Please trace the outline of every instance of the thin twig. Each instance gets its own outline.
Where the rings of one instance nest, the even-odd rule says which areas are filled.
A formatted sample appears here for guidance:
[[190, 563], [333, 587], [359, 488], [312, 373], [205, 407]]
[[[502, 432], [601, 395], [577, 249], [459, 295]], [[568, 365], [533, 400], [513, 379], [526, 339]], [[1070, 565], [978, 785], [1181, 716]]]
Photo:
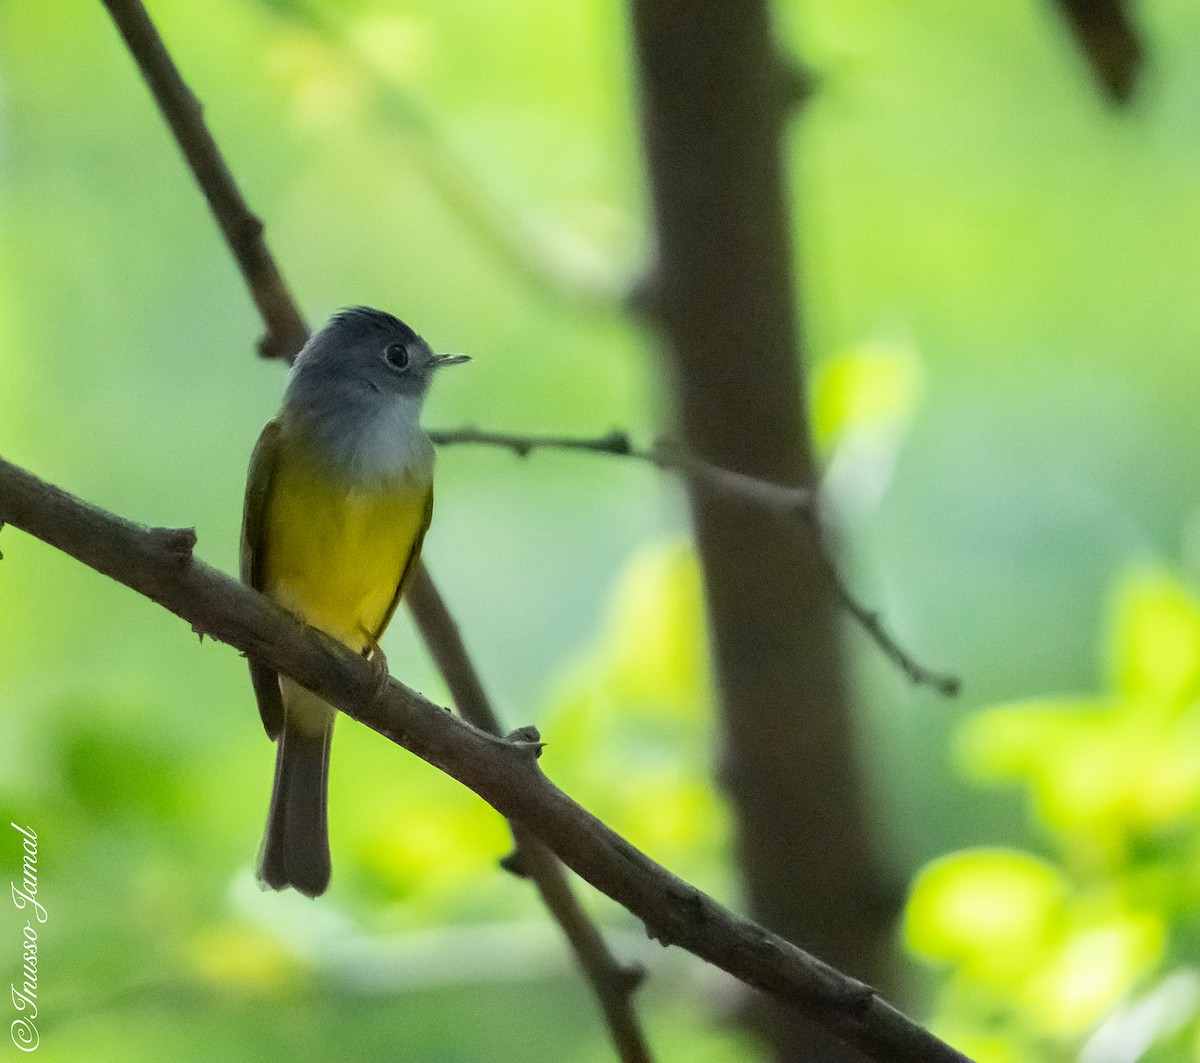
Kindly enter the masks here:
[[[571, 943], [574, 954], [602, 1006], [611, 1035], [622, 1060], [648, 1062], [652, 1058], [637, 1014], [629, 999], [646, 976], [641, 965], [623, 966], [611, 953], [601, 933], [585, 911], [558, 859], [539, 839], [518, 823], [509, 821], [515, 845], [513, 853], [502, 862], [507, 870], [533, 881], [541, 897]], [[503, 728], [462, 641], [460, 631], [422, 561], [417, 568], [405, 593], [419, 630], [447, 682], [454, 702], [462, 717], [480, 729], [502, 737]]]
[[818, 560], [839, 602], [888, 658], [901, 669], [913, 684], [930, 686], [946, 697], [956, 696], [961, 688], [961, 679], [955, 675], [933, 671], [920, 664], [900, 646], [884, 625], [880, 613], [866, 606], [858, 600], [829, 556], [823, 540], [823, 531], [815, 514], [811, 513], [803, 514], [811, 532], [820, 544], [818, 551]]
[[292, 358], [308, 338], [306, 327], [263, 237], [263, 222], [250, 211], [204, 121], [202, 105], [183, 80], [154, 25], [140, 0], [102, 0], [126, 43], [190, 167], [232, 252], [267, 330], [258, 348], [265, 357]]
[[817, 495], [805, 488], [783, 486], [705, 462], [664, 441], [648, 449], [635, 446], [626, 433], [616, 430], [598, 437], [536, 436], [488, 431], [467, 427], [454, 430], [431, 431], [429, 436], [440, 446], [468, 444], [493, 446], [509, 450], [521, 458], [541, 449], [581, 451], [636, 459], [701, 482], [725, 494], [748, 500], [782, 517], [803, 521], [816, 541], [819, 563], [840, 604], [880, 649], [914, 684], [930, 686], [946, 697], [958, 694], [961, 681], [955, 676], [928, 669], [903, 648], [885, 626], [879, 613], [863, 604], [854, 595], [830, 555], [821, 525]]
[[538, 837], [578, 874], [642, 920], [651, 938], [681, 947], [800, 1011], [878, 1063], [969, 1063], [966, 1057], [896, 1010], [868, 986], [840, 972], [755, 923], [738, 916], [659, 865], [563, 793], [540, 770], [537, 730], [527, 727], [504, 740], [468, 724], [391, 678], [381, 692], [377, 671], [357, 653], [303, 623], [258, 592], [197, 560], [192, 553], [193, 530], [146, 528], [99, 509], [0, 458], [0, 518], [163, 606], [198, 630], [266, 663], [473, 790], [512, 822]]
[[[103, 0], [141, 71], [177, 141], [241, 271], [267, 330], [259, 346], [262, 355], [292, 361], [308, 337], [307, 327], [262, 236], [263, 224], [251, 213], [216, 142], [205, 125], [200, 104], [186, 84], [140, 0]], [[601, 934], [572, 893], [571, 885], [555, 858], [535, 844], [523, 864], [572, 949], [599, 1002], [613, 1042], [622, 1063], [643, 1063], [651, 1059], [631, 995], [638, 980], [636, 969], [623, 967], [609, 950]], [[433, 656], [464, 712], [476, 712], [475, 724], [501, 734], [501, 730], [446, 605], [424, 565], [419, 599], [408, 594], [408, 604]], [[514, 824], [514, 836], [522, 856], [520, 828]]]

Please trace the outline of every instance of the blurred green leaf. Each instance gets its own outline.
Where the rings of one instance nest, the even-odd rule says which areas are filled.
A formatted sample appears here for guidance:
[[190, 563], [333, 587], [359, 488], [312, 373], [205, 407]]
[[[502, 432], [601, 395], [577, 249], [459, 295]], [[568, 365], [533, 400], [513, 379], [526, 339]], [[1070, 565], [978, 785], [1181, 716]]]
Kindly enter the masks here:
[[[1009, 1029], [1002, 1044], [1078, 1044], [1162, 972], [1173, 950], [1187, 950], [1200, 932], [1195, 881], [1200, 849], [1200, 708], [1195, 699], [1200, 653], [1200, 609], [1193, 594], [1169, 572], [1138, 568], [1116, 580], [1108, 626], [1113, 691], [1098, 697], [1043, 697], [992, 707], [965, 722], [957, 739], [961, 762], [977, 781], [1014, 784], [1024, 792], [1040, 829], [1062, 862], [1056, 868], [1029, 854], [968, 850], [933, 861], [919, 876], [905, 916], [910, 948], [929, 961], [951, 965], [942, 993], [942, 1021], [960, 1024], [970, 1038], [983, 1038], [993, 1016], [1002, 1016]], [[1162, 1037], [1172, 1037], [1176, 1028], [1167, 1024]]]
[[821, 451], [830, 451], [843, 437], [852, 436], [894, 440], [908, 430], [919, 407], [923, 388], [923, 372], [919, 357], [911, 346], [895, 342], [865, 341], [860, 344], [823, 360], [813, 373], [813, 424], [816, 441]]
[[1034, 699], [988, 708], [973, 715], [965, 721], [955, 740], [962, 764], [974, 777], [983, 781], [1011, 781], [1036, 778], [1048, 757], [1055, 757], [1067, 737], [1104, 713], [1106, 706], [1092, 699]]
[[1011, 850], [977, 849], [952, 854], [927, 865], [916, 878], [905, 912], [905, 934], [909, 947], [929, 961], [958, 963], [973, 977], [996, 983], [1010, 983], [1023, 976], [1047, 947], [1064, 913], [1068, 892], [1067, 878], [1060, 870], [1025, 853]]
[[79, 698], [63, 702], [56, 710], [61, 731], [53, 738], [61, 757], [61, 775], [70, 799], [83, 814], [101, 820], [126, 821], [166, 821], [180, 818], [188, 807], [188, 789], [192, 762], [189, 754], [169, 732], [159, 707], [113, 703], [105, 699]]
[[1162, 921], [1152, 913], [1116, 910], [1105, 913], [1088, 913], [1085, 909], [1074, 916], [1073, 925], [1050, 955], [1038, 964], [1019, 995], [1036, 1030], [1058, 1037], [1077, 1037], [1090, 1031], [1115, 1005], [1122, 1001], [1142, 977], [1155, 970], [1163, 957], [1166, 934]]
[[543, 733], [552, 747], [560, 781], [607, 823], [683, 875], [694, 875], [711, 887], [724, 884], [716, 875], [726, 840], [726, 815], [710, 779], [712, 707], [705, 641], [705, 623], [698, 561], [690, 545], [675, 541], [647, 545], [630, 559], [617, 583], [604, 627], [568, 672], [553, 700]]
[[1109, 657], [1114, 691], [1123, 697], [1146, 702], [1148, 711], [1157, 706], [1179, 708], [1197, 695], [1200, 676], [1200, 601], [1174, 577], [1159, 569], [1137, 569], [1122, 577], [1115, 590], [1109, 641]]

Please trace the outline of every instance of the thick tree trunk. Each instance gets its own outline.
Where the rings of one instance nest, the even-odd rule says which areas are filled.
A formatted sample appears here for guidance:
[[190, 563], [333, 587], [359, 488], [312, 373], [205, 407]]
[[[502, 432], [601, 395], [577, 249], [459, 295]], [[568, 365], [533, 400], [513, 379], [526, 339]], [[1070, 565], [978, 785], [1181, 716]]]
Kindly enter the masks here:
[[[817, 480], [806, 424], [782, 139], [797, 82], [775, 51], [766, 0], [631, 0], [645, 152], [657, 231], [657, 259], [646, 287], [646, 309], [659, 328], [673, 392], [675, 432], [686, 447], [707, 461], [778, 482], [805, 486]], [[836, 607], [813, 550], [796, 528], [694, 483], [689, 496], [704, 575], [725, 742], [721, 775], [734, 805], [748, 906], [754, 918], [867, 981], [880, 981], [878, 878], [843, 671]], [[789, 1015], [774, 1014], [769, 1024], [779, 1060], [829, 1061], [856, 1058]]]

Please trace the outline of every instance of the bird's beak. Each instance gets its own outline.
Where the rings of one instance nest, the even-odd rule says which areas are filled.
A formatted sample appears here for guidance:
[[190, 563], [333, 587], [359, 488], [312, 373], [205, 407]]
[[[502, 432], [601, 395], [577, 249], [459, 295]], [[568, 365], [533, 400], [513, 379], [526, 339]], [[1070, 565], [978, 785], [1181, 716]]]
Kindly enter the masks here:
[[470, 361], [470, 356], [463, 354], [445, 354], [441, 355], [435, 355], [430, 361], [431, 368], [438, 368], [451, 365], [461, 364]]

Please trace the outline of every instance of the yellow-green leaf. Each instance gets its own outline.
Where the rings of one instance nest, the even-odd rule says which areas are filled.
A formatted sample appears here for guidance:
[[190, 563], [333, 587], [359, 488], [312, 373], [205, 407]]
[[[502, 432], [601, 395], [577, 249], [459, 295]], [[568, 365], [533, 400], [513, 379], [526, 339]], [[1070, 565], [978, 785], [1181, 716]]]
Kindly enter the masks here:
[[1180, 705], [1196, 695], [1200, 670], [1200, 605], [1193, 594], [1176, 579], [1158, 569], [1140, 569], [1127, 574], [1118, 584], [1113, 605], [1109, 644], [1110, 667], [1115, 690], [1132, 699], [1146, 699], [1169, 705]]
[[1035, 964], [1063, 910], [1067, 889], [1065, 878], [1057, 868], [1024, 852], [1002, 849], [983, 848], [963, 851], [935, 860], [918, 874], [904, 915], [907, 946], [925, 959], [962, 964], [974, 975], [988, 981], [1014, 979]]

